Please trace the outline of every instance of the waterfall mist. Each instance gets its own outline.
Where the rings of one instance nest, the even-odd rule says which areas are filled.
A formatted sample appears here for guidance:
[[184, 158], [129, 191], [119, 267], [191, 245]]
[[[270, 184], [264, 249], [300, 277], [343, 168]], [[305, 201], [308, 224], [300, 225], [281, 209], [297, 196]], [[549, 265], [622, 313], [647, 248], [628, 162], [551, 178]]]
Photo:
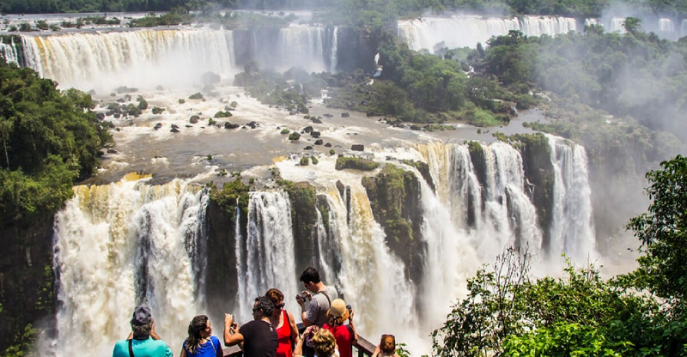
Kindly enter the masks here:
[[110, 354], [114, 342], [127, 336], [130, 330], [129, 323], [134, 307], [139, 304], [150, 305], [156, 324], [156, 329], [176, 351], [186, 333], [178, 327], [187, 325], [192, 317], [203, 310], [203, 296], [196, 293], [202, 280], [203, 254], [196, 250], [204, 239], [202, 226], [207, 196], [205, 192], [176, 181], [160, 186], [150, 186], [144, 181], [123, 181], [105, 186], [75, 186], [76, 195], [56, 217], [55, 230], [55, 264], [60, 278], [58, 299], [60, 303], [57, 318], [58, 339], [56, 350], [58, 355], [72, 355], [87, 345], [94, 355]]

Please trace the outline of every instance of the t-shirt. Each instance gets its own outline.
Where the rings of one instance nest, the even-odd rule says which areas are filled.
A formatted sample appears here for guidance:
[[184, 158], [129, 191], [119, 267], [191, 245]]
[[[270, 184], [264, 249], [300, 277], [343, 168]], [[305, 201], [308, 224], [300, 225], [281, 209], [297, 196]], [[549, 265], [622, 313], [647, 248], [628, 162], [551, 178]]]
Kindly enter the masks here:
[[[327, 321], [327, 312], [330, 307], [330, 302], [338, 298], [338, 293], [334, 287], [326, 286], [320, 293], [314, 294], [308, 305], [306, 315], [306, 319], [321, 328]], [[326, 297], [322, 292], [327, 293]], [[327, 298], [328, 295], [329, 301]]]
[[275, 357], [278, 344], [278, 337], [276, 331], [270, 323], [262, 320], [254, 320], [243, 325], [239, 328], [239, 332], [244, 337], [243, 348], [243, 353], [244, 357]]
[[339, 350], [340, 357], [352, 357], [352, 343], [355, 336], [353, 332], [349, 326], [345, 325], [340, 325], [333, 328], [326, 324], [323, 327], [323, 328], [330, 331], [334, 335], [336, 342], [338, 352]]
[[[172, 357], [173, 355], [171, 350], [165, 342], [161, 340], [155, 340], [151, 338], [143, 340], [132, 339], [132, 349], [135, 357]], [[114, 347], [112, 357], [130, 357], [129, 351], [128, 340], [118, 340]]]
[[[222, 349], [222, 345], [220, 343], [219, 339], [215, 336], [211, 336], [210, 341], [206, 341], [205, 343], [200, 345], [196, 350], [196, 353], [191, 353], [186, 346], [186, 342], [185, 340], [182, 346], [186, 352], [188, 357], [217, 357], [217, 351]], [[223, 353], [219, 354], [223, 356]]]

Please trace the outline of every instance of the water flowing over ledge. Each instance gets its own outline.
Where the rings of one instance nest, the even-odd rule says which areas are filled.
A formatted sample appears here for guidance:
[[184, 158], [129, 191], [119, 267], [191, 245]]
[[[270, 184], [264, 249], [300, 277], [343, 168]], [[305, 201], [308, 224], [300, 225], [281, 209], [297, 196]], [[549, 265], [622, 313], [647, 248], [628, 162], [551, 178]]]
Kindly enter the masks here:
[[[296, 166], [297, 158], [276, 163], [284, 178], [291, 181], [308, 181], [316, 193], [311, 207], [293, 206], [294, 199], [284, 189], [262, 189], [250, 193], [245, 212], [236, 206], [233, 224], [236, 230], [223, 233], [233, 244], [224, 258], [237, 264], [223, 273], [235, 276], [219, 279], [225, 284], [237, 281], [236, 296], [222, 296], [229, 311], [236, 313], [242, 323], [248, 319], [253, 298], [274, 286], [284, 291], [288, 311], [299, 311], [292, 297], [298, 290], [299, 261], [319, 267], [327, 284], [337, 285], [347, 302], [355, 306], [357, 326], [368, 337], [392, 330], [418, 352], [428, 352], [427, 332], [442, 323], [452, 301], [465, 294], [466, 280], [482, 263], [490, 263], [506, 244], [527, 245], [544, 265], [564, 252], [577, 260], [593, 253], [594, 245], [585, 149], [560, 138], [547, 137], [551, 148], [550, 161], [555, 170], [554, 219], [547, 234], [540, 226], [532, 191], [539, 189], [530, 183], [524, 166], [531, 165], [514, 146], [501, 142], [456, 144], [438, 142], [373, 151], [374, 160], [390, 162], [413, 176], [419, 197], [410, 195], [405, 198], [416, 203], [421, 229], [413, 234], [415, 242], [400, 242], [418, 249], [420, 275], [415, 275], [396, 249], [394, 238], [385, 234], [385, 222], [378, 222], [372, 208], [371, 196], [378, 205], [378, 194], [360, 180], [366, 175], [354, 170], [336, 171], [334, 158], [322, 158], [317, 166]], [[55, 264], [60, 276], [57, 355], [68, 355], [71, 347], [86, 343], [83, 336], [90, 336], [88, 343], [99, 354], [107, 353], [115, 340], [127, 334], [129, 310], [142, 301], [151, 305], [157, 322], [155, 326], [175, 350], [183, 339], [186, 324], [195, 315], [213, 310], [206, 303], [207, 251], [221, 251], [209, 225], [208, 192], [180, 179], [164, 185], [149, 185], [146, 179], [130, 178], [106, 186], [75, 186], [76, 197], [55, 218]], [[296, 250], [300, 243], [293, 210], [313, 212], [312, 251]], [[403, 160], [417, 160], [427, 164], [434, 189], [415, 168]], [[216, 326], [221, 316], [210, 315]]]

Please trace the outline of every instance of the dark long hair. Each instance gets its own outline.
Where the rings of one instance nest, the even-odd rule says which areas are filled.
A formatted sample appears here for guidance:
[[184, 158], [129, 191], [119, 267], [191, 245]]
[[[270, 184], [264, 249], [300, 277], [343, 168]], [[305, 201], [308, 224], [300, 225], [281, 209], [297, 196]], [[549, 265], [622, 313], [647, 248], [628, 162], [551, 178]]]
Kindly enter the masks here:
[[199, 315], [194, 317], [189, 325], [188, 330], [188, 337], [185, 342], [186, 342], [186, 347], [189, 352], [195, 354], [200, 344], [201, 339], [202, 341], [201, 332], [207, 328], [207, 324], [208, 318], [206, 315]]

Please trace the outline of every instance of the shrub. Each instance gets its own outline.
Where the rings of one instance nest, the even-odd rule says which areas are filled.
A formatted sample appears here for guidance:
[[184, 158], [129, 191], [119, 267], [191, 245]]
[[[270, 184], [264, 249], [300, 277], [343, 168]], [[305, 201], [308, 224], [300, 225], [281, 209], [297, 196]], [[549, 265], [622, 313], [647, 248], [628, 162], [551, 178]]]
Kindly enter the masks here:
[[292, 132], [289, 136], [288, 139], [292, 141], [296, 141], [300, 139], [300, 134], [296, 132]]
[[286, 128], [282, 129], [280, 133], [283, 135], [289, 134], [290, 132], [290, 130]]
[[369, 159], [365, 159], [357, 157], [338, 157], [335, 166], [336, 170], [351, 169], [355, 169], [363, 171], [371, 171], [378, 168], [382, 165]]
[[303, 166], [308, 166], [309, 164], [309, 157], [305, 156], [307, 157], [302, 157], [300, 160], [300, 165]]

